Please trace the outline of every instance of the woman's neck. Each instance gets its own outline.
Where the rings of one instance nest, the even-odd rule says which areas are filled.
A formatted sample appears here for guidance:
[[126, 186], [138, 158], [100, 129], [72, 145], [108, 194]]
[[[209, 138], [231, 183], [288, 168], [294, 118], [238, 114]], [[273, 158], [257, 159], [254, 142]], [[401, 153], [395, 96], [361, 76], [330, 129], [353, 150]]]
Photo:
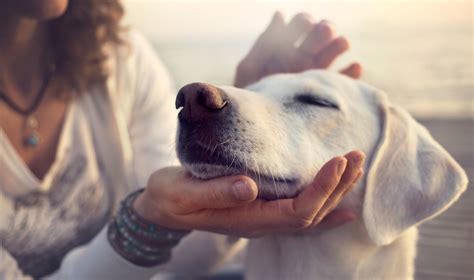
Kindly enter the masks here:
[[26, 97], [33, 93], [36, 86], [36, 80], [40, 80], [46, 68], [48, 61], [47, 55], [49, 44], [48, 28], [47, 23], [37, 21], [32, 19], [10, 15], [3, 15], [0, 11], [0, 89], [12, 92], [21, 93]]

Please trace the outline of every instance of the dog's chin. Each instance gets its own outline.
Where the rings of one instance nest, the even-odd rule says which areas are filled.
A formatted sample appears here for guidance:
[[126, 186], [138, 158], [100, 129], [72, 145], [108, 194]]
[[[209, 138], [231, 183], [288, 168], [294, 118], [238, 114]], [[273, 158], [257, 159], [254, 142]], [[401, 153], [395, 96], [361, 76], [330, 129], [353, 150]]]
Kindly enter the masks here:
[[206, 180], [224, 176], [244, 175], [250, 177], [257, 183], [258, 189], [258, 198], [266, 200], [275, 200], [279, 199], [292, 198], [298, 195], [301, 190], [300, 180], [296, 178], [287, 178], [275, 177], [271, 175], [263, 174], [250, 170], [241, 170], [223, 165], [204, 163], [193, 163], [191, 164], [183, 163], [184, 167], [195, 177], [199, 179]]

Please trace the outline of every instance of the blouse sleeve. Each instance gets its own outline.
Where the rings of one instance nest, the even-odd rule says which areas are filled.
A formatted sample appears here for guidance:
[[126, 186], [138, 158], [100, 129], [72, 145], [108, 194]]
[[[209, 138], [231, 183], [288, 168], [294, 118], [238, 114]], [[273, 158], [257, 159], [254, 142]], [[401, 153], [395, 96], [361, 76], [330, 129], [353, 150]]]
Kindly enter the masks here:
[[128, 124], [128, 130], [133, 152], [133, 166], [137, 184], [142, 187], [146, 186], [149, 176], [155, 171], [166, 166], [175, 165], [179, 164], [176, 156], [175, 147], [175, 140], [177, 128], [177, 111], [175, 108], [175, 99], [176, 91], [173, 83], [167, 70], [150, 45], [143, 37], [136, 33], [132, 33], [131, 36], [136, 48], [134, 63], [136, 76], [132, 90], [134, 93]]

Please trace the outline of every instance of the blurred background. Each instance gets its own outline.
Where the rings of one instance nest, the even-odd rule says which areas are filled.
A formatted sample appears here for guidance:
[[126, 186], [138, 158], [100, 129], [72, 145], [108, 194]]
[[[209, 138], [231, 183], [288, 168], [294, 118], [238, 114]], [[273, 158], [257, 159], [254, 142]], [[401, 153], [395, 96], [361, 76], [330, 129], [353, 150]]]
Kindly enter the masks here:
[[[287, 20], [296, 13], [303, 11], [310, 13], [317, 19], [328, 19], [334, 23], [338, 32], [349, 38], [352, 46], [350, 51], [331, 68], [337, 69], [354, 60], [361, 62], [365, 70], [362, 79], [388, 92], [390, 99], [408, 109], [456, 159], [465, 169], [472, 181], [474, 170], [474, 124], [473, 5], [471, 0], [351, 0], [339, 1], [329, 0], [297, 1], [257, 0], [184, 1], [180, 0], [124, 0], [127, 11], [126, 23], [141, 31], [152, 43], [172, 74], [178, 88], [189, 82], [200, 81], [222, 84], [232, 84], [236, 64], [247, 52], [257, 37], [264, 29], [276, 10], [283, 12]], [[439, 217], [424, 224], [421, 228], [416, 275], [417, 279], [474, 279], [474, 192], [471, 183], [467, 191], [457, 203]]]
[[423, 116], [464, 117], [473, 115], [473, 15], [472, 1], [446, 0], [354, 0], [338, 1], [330, 0], [296, 1], [260, 0], [183, 1], [179, 0], [125, 0], [128, 13], [127, 20], [131, 26], [142, 31], [152, 42], [172, 73], [178, 87], [193, 81], [203, 81], [221, 84], [232, 84], [234, 68], [269, 22], [275, 10], [282, 11], [288, 21], [295, 13], [303, 11], [310, 13], [317, 19], [328, 19], [334, 23], [338, 32], [347, 36], [352, 44], [351, 51], [333, 66], [340, 66], [354, 59], [361, 62], [365, 69], [365, 80], [390, 93], [392, 99], [409, 109], [412, 113]]

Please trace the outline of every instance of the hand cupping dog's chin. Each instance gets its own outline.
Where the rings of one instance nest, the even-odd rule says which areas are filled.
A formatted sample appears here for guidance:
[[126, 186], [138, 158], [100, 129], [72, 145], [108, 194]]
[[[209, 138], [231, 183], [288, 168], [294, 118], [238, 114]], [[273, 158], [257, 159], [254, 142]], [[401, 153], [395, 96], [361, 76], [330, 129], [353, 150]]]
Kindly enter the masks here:
[[258, 189], [258, 199], [269, 200], [273, 200], [290, 198], [294, 198], [301, 192], [302, 188], [301, 183], [296, 179], [287, 179], [270, 177], [266, 175], [259, 174], [250, 170], [241, 170], [226, 166], [203, 163], [195, 164], [184, 164], [183, 165], [190, 173], [194, 177], [201, 180], [209, 180], [220, 177], [227, 176], [236, 176], [240, 175], [250, 177], [257, 183]]

